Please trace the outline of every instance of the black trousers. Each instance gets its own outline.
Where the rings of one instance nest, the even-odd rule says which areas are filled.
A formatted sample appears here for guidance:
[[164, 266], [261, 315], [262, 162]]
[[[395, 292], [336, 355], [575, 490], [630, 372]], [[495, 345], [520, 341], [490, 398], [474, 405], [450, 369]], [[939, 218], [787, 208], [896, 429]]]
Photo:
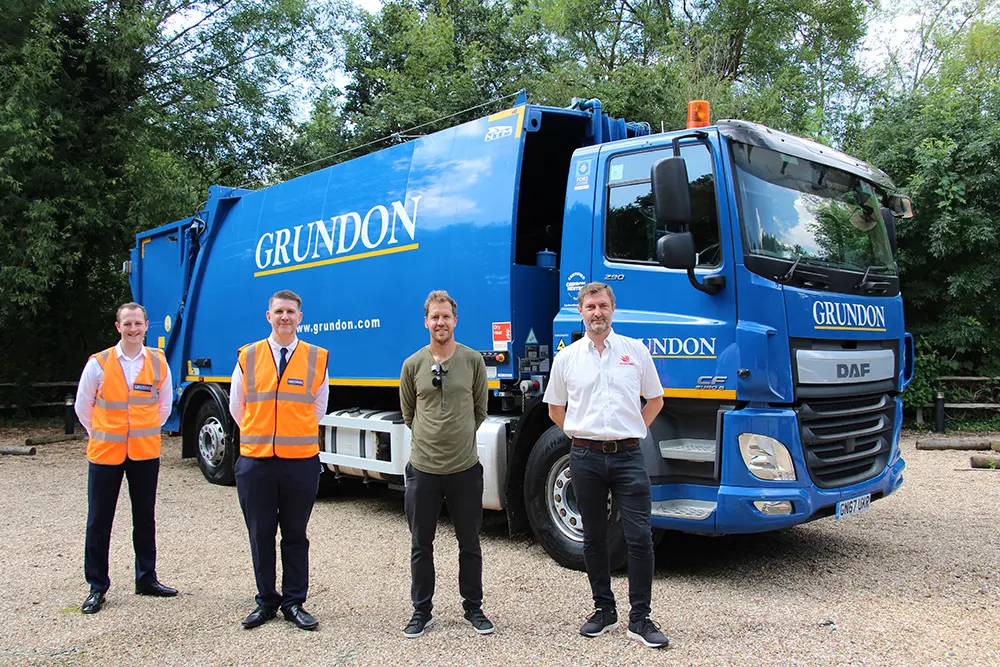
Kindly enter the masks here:
[[137, 583], [151, 583], [156, 580], [155, 564], [156, 558], [155, 533], [155, 502], [160, 460], [156, 458], [138, 461], [127, 459], [121, 464], [113, 465], [89, 463], [88, 484], [88, 515], [86, 529], [84, 566], [86, 579], [92, 590], [104, 592], [110, 588], [109, 567], [109, 553], [112, 528], [123, 476], [128, 478], [128, 489], [132, 508], [133, 530], [132, 538], [135, 555], [135, 579]]
[[421, 472], [408, 463], [406, 469], [405, 509], [411, 533], [411, 601], [416, 612], [431, 613], [435, 584], [433, 544], [442, 503], [446, 503], [454, 526], [459, 547], [459, 589], [465, 611], [481, 608], [483, 595], [482, 582], [482, 557], [480, 545], [480, 532], [482, 520], [483, 466], [477, 462], [473, 467], [458, 473], [439, 475]]
[[637, 449], [608, 454], [574, 445], [571, 449], [570, 466], [571, 478], [583, 524], [584, 540], [583, 554], [595, 605], [606, 610], [616, 608], [611, 585], [610, 561], [607, 540], [608, 528], [607, 501], [610, 489], [622, 520], [628, 551], [628, 572], [630, 608], [630, 621], [638, 621], [650, 615], [651, 593], [655, 564], [650, 522], [651, 500], [650, 482], [641, 451]]
[[[308, 559], [309, 543], [306, 532], [307, 526], [318, 490], [320, 467], [318, 456], [302, 459], [292, 459], [275, 457], [257, 458], [241, 456], [234, 465], [238, 497], [248, 530], [257, 589], [256, 604], [286, 609], [292, 605], [305, 603], [308, 591]], [[276, 591], [276, 537], [279, 526], [281, 530], [282, 593]]]

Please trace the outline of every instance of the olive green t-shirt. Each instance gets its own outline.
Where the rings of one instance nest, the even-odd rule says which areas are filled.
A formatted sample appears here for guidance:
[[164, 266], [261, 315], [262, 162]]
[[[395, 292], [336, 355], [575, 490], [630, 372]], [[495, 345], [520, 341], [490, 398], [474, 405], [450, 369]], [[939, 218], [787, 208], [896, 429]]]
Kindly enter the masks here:
[[488, 386], [485, 363], [481, 354], [463, 345], [459, 344], [451, 357], [442, 363], [441, 387], [434, 386], [432, 366], [437, 362], [426, 345], [404, 361], [400, 379], [400, 399], [404, 422], [412, 430], [410, 463], [421, 472], [436, 474], [450, 474], [467, 470], [478, 462], [475, 433], [487, 416]]

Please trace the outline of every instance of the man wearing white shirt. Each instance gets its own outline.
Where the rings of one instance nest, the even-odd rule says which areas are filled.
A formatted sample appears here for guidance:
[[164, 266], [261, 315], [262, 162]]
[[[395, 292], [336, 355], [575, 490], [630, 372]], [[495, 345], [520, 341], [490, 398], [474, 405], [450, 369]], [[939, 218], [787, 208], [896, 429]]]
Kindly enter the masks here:
[[[325, 416], [329, 396], [328, 351], [298, 339], [295, 330], [302, 321], [301, 298], [289, 290], [279, 290], [269, 299], [266, 317], [273, 330], [268, 338], [241, 347], [231, 380], [230, 413], [240, 429], [240, 456], [235, 465], [237, 492], [248, 530], [257, 591], [255, 608], [242, 622], [244, 629], [254, 629], [274, 618], [280, 608], [285, 619], [303, 630], [315, 630], [319, 623], [304, 608], [309, 582], [307, 526], [316, 497], [321, 466], [319, 462], [319, 421]], [[280, 526], [281, 536], [282, 583], [280, 594], [277, 589], [275, 537]]]
[[[592, 281], [578, 292], [578, 307], [586, 327], [586, 335], [556, 354], [544, 398], [551, 418], [571, 439], [570, 472], [583, 524], [585, 563], [596, 609], [579, 631], [583, 636], [596, 637], [617, 626], [618, 618], [611, 582], [607, 535], [607, 498], [610, 490], [621, 516], [628, 548], [628, 569], [630, 608], [628, 635], [653, 648], [665, 648], [670, 642], [650, 617], [651, 590], [654, 571], [654, 556], [650, 523], [651, 495], [650, 483], [639, 444], [663, 405], [663, 389], [650, 353], [640, 341], [616, 334], [611, 327], [616, 298], [607, 284]], [[647, 399], [642, 407], [640, 395]]]
[[86, 614], [97, 613], [102, 608], [110, 582], [108, 574], [111, 529], [123, 477], [127, 477], [133, 517], [133, 543], [135, 554], [136, 594], [169, 597], [176, 595], [177, 590], [159, 583], [156, 575], [155, 504], [160, 452], [160, 428], [170, 415], [172, 406], [172, 377], [161, 350], [144, 347], [143, 342], [148, 326], [146, 310], [132, 301], [121, 306], [116, 314], [116, 328], [122, 340], [114, 347], [90, 357], [80, 378], [75, 406], [76, 415], [88, 433], [88, 512], [85, 553], [85, 576], [91, 590], [80, 610]]

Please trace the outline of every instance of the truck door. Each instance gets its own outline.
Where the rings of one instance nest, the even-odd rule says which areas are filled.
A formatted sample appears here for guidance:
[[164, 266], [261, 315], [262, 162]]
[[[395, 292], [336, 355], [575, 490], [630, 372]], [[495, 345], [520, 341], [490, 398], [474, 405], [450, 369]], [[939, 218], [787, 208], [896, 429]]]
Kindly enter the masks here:
[[617, 295], [613, 325], [615, 332], [643, 340], [651, 352], [668, 398], [735, 400], [737, 358], [733, 346], [735, 335], [736, 300], [733, 247], [726, 201], [717, 133], [706, 136], [681, 140], [680, 156], [685, 159], [689, 180], [692, 211], [692, 230], [696, 243], [698, 280], [715, 273], [725, 277], [726, 288], [712, 296], [693, 288], [685, 271], [666, 269], [656, 261], [656, 243], [668, 230], [657, 228], [653, 207], [650, 175], [651, 167], [657, 160], [673, 155], [672, 146], [631, 143], [632, 148], [610, 145], [602, 147], [597, 166], [591, 279], [608, 283]]

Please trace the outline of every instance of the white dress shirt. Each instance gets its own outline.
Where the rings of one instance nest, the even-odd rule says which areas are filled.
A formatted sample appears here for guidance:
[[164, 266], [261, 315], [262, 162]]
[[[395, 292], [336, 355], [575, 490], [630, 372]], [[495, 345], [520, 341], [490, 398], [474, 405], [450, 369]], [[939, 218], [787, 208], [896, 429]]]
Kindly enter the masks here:
[[[231, 380], [229, 410], [237, 425], [241, 423], [245, 410], [246, 403], [242, 369], [237, 361]], [[314, 402], [314, 410], [318, 421], [326, 415], [329, 396], [329, 378], [328, 369], [324, 369], [324, 381], [317, 391]], [[276, 368], [280, 368], [280, 351], [283, 347], [287, 348], [286, 361], [290, 359], [298, 343], [297, 337], [293, 338], [292, 342], [285, 346], [281, 346], [274, 338], [272, 333], [267, 340], [271, 348]]]
[[639, 340], [615, 334], [613, 330], [607, 336], [603, 353], [599, 352], [591, 339], [586, 335], [562, 350], [555, 357], [543, 401], [549, 404], [567, 407], [563, 431], [569, 436], [597, 440], [615, 440], [645, 437], [647, 429], [641, 413], [640, 394], [650, 398], [663, 396], [663, 389], [650, 352]]
[[[75, 404], [75, 413], [89, 435], [91, 431], [93, 411], [98, 391], [103, 384], [104, 371], [96, 359], [91, 357], [85, 366], [79, 384]], [[128, 386], [131, 387], [144, 365], [146, 347], [135, 358], [126, 357], [120, 342], [114, 348], [118, 361], [122, 368]], [[161, 427], [170, 415], [172, 407], [172, 377], [168, 364], [159, 395], [158, 413]]]

